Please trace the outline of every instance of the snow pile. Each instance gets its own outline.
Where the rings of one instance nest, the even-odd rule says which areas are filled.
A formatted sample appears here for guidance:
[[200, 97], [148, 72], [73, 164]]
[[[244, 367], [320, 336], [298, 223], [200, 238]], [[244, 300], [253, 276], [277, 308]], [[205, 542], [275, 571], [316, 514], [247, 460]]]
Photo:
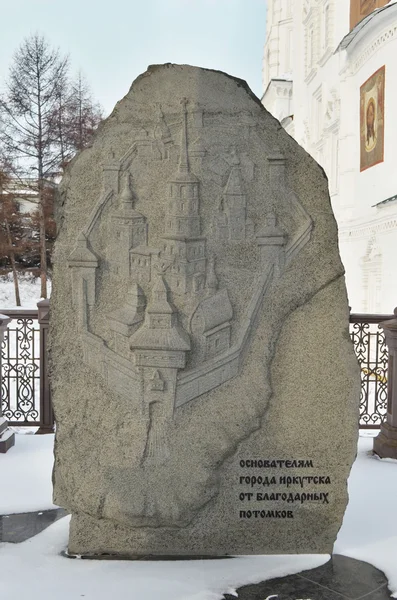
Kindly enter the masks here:
[[[37, 308], [37, 303], [40, 299], [40, 278], [33, 277], [32, 275], [19, 273], [18, 276], [19, 288], [22, 307], [16, 307], [14, 283], [12, 273], [10, 273], [6, 276], [0, 276], [0, 314], [2, 309], [11, 309], [20, 308], [33, 309]], [[47, 280], [47, 292], [50, 296], [51, 288], [51, 281]]]
[[52, 479], [53, 453], [54, 435], [16, 435], [15, 446], [5, 454], [0, 454], [1, 489], [0, 498], [0, 515], [10, 514], [55, 508], [52, 502]]
[[[1, 597], [14, 600], [28, 597], [32, 600], [68, 600], [82, 597], [98, 600], [107, 600], [111, 596], [122, 599], [137, 600], [220, 600], [225, 592], [232, 594], [240, 586], [277, 577], [281, 577], [320, 566], [328, 560], [328, 555], [256, 556], [220, 560], [148, 562], [72, 560], [59, 555], [67, 546], [69, 517], [65, 517], [37, 536], [21, 544], [0, 544]], [[372, 438], [364, 433], [359, 439], [358, 454], [349, 479], [349, 505], [333, 552], [369, 562], [384, 572], [389, 581], [389, 587], [397, 598], [397, 520], [395, 516], [397, 491], [397, 461], [381, 460], [371, 454]], [[2, 513], [51, 508], [51, 478], [53, 436], [17, 435], [16, 446], [5, 455], [0, 455], [0, 469], [2, 476], [0, 507]], [[24, 578], [20, 576], [23, 563]]]
[[340, 554], [368, 562], [384, 572], [388, 580], [389, 588], [393, 591], [393, 596], [397, 598], [397, 521], [396, 514], [397, 502], [397, 461], [388, 459], [382, 460], [372, 454], [373, 438], [378, 432], [367, 435], [361, 433], [359, 441], [358, 454], [349, 478], [349, 504], [346, 511], [343, 524], [334, 547], [334, 553]]
[[[246, 584], [283, 576], [322, 565], [329, 559], [329, 555], [271, 556], [257, 556], [218, 560], [172, 561], [101, 561], [68, 559], [58, 555], [67, 545], [69, 517], [65, 517], [35, 537], [21, 544], [4, 544], [0, 546], [1, 591], [3, 597], [9, 600], [20, 600], [28, 597], [32, 600], [68, 600], [82, 598], [100, 600], [111, 598], [134, 600], [208, 600], [220, 600], [225, 592], [234, 594], [236, 588]], [[21, 577], [21, 565], [23, 565], [23, 577]]]

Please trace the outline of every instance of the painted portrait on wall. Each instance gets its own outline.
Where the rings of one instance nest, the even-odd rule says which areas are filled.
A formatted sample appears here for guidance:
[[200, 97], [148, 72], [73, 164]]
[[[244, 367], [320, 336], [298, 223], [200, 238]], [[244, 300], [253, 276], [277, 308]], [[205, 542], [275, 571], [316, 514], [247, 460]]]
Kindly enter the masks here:
[[363, 171], [383, 161], [384, 159], [384, 106], [385, 84], [385, 65], [372, 75], [360, 88], [360, 171]]
[[369, 15], [374, 9], [383, 7], [388, 4], [389, 0], [351, 0], [350, 5], [350, 30], [365, 17]]

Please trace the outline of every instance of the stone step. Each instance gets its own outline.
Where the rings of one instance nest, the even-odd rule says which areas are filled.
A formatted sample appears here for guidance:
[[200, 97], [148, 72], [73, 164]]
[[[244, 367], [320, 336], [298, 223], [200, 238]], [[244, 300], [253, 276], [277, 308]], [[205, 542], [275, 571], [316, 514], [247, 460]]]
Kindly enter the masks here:
[[15, 443], [15, 433], [8, 429], [3, 432], [0, 436], [0, 453], [6, 453]]
[[0, 417], [0, 435], [7, 429], [8, 425], [8, 424], [4, 417]]

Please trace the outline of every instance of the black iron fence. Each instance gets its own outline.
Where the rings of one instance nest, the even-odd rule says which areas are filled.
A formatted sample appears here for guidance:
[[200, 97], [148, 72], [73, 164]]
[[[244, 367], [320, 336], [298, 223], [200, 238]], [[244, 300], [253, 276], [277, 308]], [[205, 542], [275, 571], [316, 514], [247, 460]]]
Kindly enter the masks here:
[[378, 429], [386, 419], [388, 390], [387, 382], [388, 368], [388, 351], [383, 330], [378, 323], [394, 318], [393, 314], [374, 315], [368, 314], [350, 314], [350, 333], [354, 346], [355, 352], [361, 367], [360, 419], [360, 429]]
[[38, 310], [10, 311], [2, 311], [12, 319], [5, 333], [1, 351], [2, 372], [1, 377], [1, 394], [3, 415], [11, 425], [24, 424], [39, 425], [40, 413], [40, 328], [38, 322]]
[[[5, 418], [14, 426], [39, 426], [39, 433], [53, 432], [54, 428], [54, 421], [49, 388], [46, 350], [48, 326], [49, 301], [43, 301], [38, 304], [38, 310], [0, 310], [4, 314], [12, 319], [5, 334], [0, 353], [0, 377], [2, 410]], [[378, 429], [386, 417], [388, 392], [387, 385], [388, 352], [383, 331], [379, 326], [380, 322], [394, 318], [394, 315], [350, 314], [350, 333], [361, 369], [360, 422], [360, 429]]]
[[2, 413], [11, 426], [39, 426], [38, 433], [49, 433], [54, 431], [54, 417], [51, 404], [46, 351], [48, 326], [49, 304], [48, 300], [39, 302], [37, 309], [30, 309], [0, 310], [1, 314], [10, 317], [11, 321], [5, 331], [0, 350], [0, 393]]

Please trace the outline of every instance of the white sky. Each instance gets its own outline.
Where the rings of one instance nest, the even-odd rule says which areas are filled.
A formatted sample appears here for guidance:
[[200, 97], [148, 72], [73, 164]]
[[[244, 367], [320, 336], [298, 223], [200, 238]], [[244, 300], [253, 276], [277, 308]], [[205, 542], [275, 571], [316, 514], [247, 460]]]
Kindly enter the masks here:
[[265, 32], [266, 0], [113, 0], [106, 2], [102, 0], [3, 0], [1, 8], [2, 29], [0, 39], [0, 86], [4, 81], [14, 52], [25, 36], [37, 32], [44, 34], [53, 47], [59, 47], [62, 53], [70, 55], [72, 71], [77, 72], [80, 68], [87, 78], [94, 96], [103, 106], [107, 115], [118, 100], [126, 94], [133, 80], [151, 64], [170, 62], [190, 64], [222, 70], [246, 80], [256, 95], [261, 96], [261, 66]]

